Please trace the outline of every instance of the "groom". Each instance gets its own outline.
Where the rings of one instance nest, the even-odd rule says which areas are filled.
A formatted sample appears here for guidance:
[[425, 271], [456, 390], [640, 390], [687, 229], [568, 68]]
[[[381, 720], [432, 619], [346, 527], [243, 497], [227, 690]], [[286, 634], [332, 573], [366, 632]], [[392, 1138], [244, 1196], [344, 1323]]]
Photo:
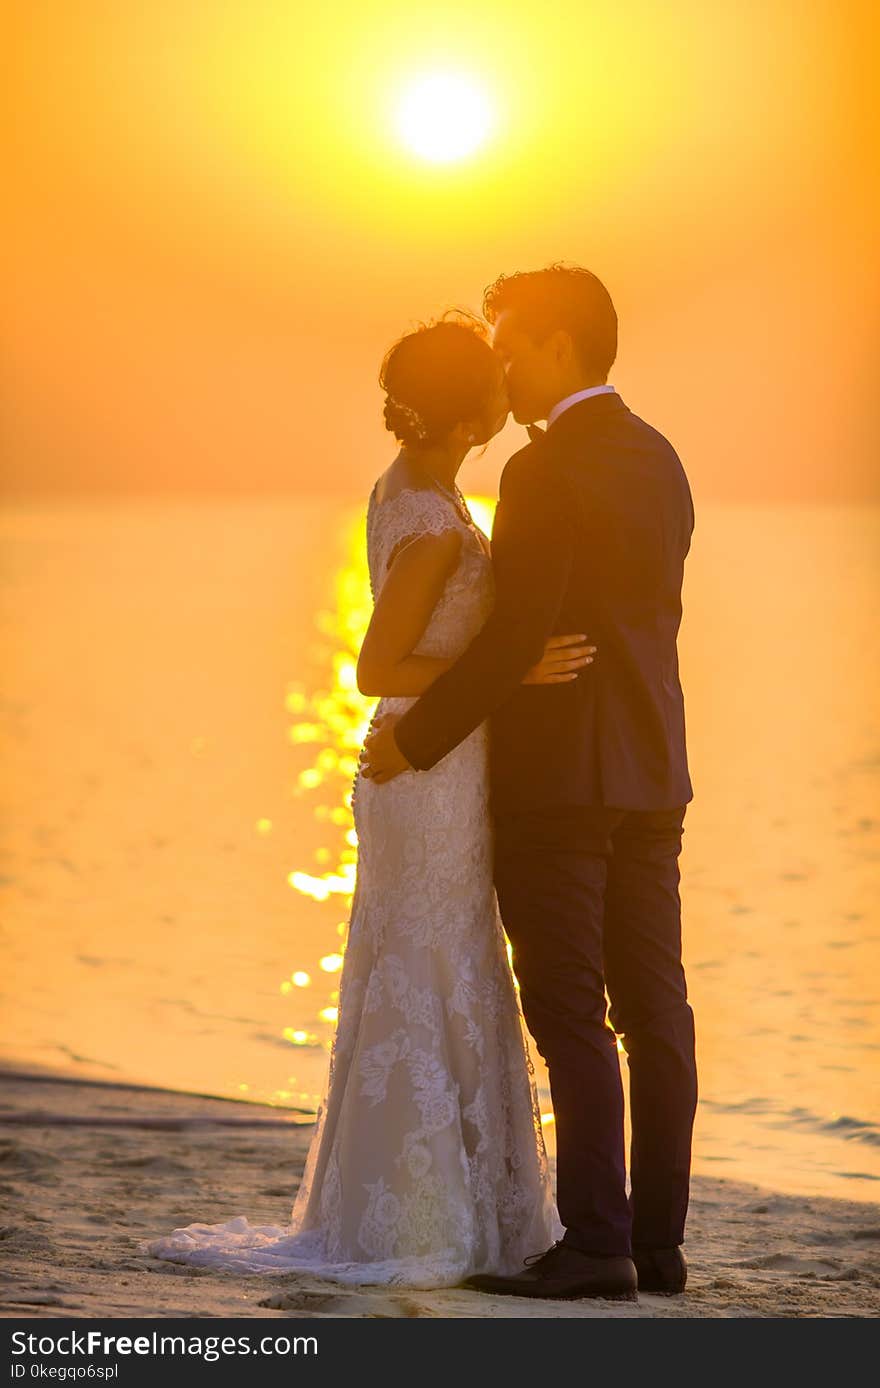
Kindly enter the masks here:
[[[364, 773], [380, 783], [404, 771], [429, 769], [490, 716], [492, 806], [495, 824], [495, 884], [528, 1027], [548, 1067], [556, 1126], [558, 1210], [566, 1231], [562, 1240], [515, 1276], [475, 1276], [467, 1284], [488, 1291], [538, 1297], [631, 1296], [636, 1289], [671, 1293], [683, 1291], [687, 1274], [683, 1243], [697, 1090], [693, 1021], [682, 964], [679, 858], [686, 804], [692, 799], [677, 652], [683, 568], [694, 524], [691, 494], [681, 462], [667, 439], [629, 410], [607, 378], [617, 352], [617, 315], [605, 286], [585, 268], [559, 266], [501, 277], [486, 291], [483, 308], [506, 373], [512, 414], [523, 425], [546, 419], [504, 469], [491, 541], [496, 594], [494, 613], [458, 660], [400, 719], [385, 721], [365, 743]], [[598, 647], [595, 661], [573, 681], [545, 687], [520, 683], [551, 634], [582, 632]], [[630, 1075], [631, 1195], [626, 1194], [622, 1088], [615, 1032], [622, 1034]]]

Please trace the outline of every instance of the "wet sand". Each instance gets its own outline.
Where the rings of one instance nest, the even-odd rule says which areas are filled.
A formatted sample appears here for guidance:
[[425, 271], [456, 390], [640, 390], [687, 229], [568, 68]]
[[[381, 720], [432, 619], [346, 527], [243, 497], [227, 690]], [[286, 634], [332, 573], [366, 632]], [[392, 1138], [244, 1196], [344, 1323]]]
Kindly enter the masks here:
[[785, 1195], [736, 1181], [698, 1176], [694, 1182], [686, 1248], [690, 1264], [688, 1291], [678, 1298], [642, 1294], [637, 1304], [592, 1300], [559, 1302], [493, 1297], [454, 1288], [431, 1291], [341, 1287], [296, 1273], [241, 1275], [170, 1263], [138, 1253], [140, 1242], [191, 1221], [218, 1222], [243, 1213], [254, 1222], [286, 1222], [313, 1128], [278, 1108], [162, 1090], [2, 1075], [0, 1079], [0, 1244], [0, 1314], [4, 1317], [455, 1317], [864, 1317], [880, 1315], [880, 1206], [861, 1201]]

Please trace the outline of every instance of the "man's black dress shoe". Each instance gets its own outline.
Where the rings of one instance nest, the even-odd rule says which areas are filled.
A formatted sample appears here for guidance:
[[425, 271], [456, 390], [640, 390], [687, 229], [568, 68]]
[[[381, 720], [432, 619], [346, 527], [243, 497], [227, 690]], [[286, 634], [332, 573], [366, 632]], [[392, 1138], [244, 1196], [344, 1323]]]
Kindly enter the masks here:
[[629, 1256], [604, 1256], [585, 1253], [559, 1241], [544, 1253], [525, 1260], [526, 1266], [523, 1272], [507, 1276], [481, 1274], [470, 1277], [462, 1283], [463, 1287], [489, 1293], [549, 1299], [574, 1299], [591, 1297], [633, 1301], [637, 1300], [637, 1275], [635, 1265]]
[[638, 1274], [638, 1287], [640, 1291], [670, 1295], [684, 1293], [687, 1277], [687, 1260], [680, 1246], [671, 1248], [657, 1249], [636, 1249], [632, 1255]]

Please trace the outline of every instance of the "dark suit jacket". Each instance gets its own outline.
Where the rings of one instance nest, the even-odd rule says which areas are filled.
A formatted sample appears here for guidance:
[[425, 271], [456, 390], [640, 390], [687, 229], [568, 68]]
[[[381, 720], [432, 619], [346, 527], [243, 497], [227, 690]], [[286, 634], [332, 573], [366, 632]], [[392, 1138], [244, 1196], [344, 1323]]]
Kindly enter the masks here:
[[[438, 679], [401, 718], [394, 731], [398, 745], [413, 767], [428, 770], [489, 716], [493, 807], [497, 815], [552, 805], [608, 806], [638, 810], [672, 809], [693, 799], [686, 754], [684, 711], [676, 643], [680, 623], [683, 568], [695, 520], [688, 481], [676, 452], [661, 434], [634, 414], [616, 393], [604, 393], [570, 405], [540, 437], [511, 457], [502, 475], [492, 540], [496, 596], [493, 614], [453, 667]], [[593, 662], [573, 682], [547, 686], [521, 685], [524, 673], [539, 660], [549, 635], [583, 632], [598, 649]]]

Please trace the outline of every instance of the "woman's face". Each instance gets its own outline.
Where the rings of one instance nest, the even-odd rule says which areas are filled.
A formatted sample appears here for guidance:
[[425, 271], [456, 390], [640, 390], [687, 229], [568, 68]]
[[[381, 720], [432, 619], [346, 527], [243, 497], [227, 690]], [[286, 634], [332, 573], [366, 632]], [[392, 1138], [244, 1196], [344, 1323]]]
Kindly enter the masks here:
[[487, 400], [481, 421], [481, 426], [477, 433], [476, 443], [481, 444], [487, 443], [505, 426], [510, 410], [505, 372], [499, 367], [491, 394]]

